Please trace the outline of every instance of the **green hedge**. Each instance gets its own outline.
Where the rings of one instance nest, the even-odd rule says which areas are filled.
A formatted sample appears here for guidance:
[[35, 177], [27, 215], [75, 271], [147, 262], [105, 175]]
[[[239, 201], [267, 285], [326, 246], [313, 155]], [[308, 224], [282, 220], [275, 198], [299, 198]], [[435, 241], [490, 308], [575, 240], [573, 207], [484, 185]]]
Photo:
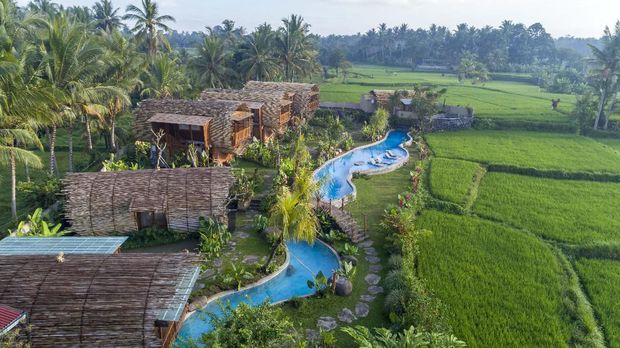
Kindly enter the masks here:
[[488, 172], [497, 172], [517, 174], [538, 177], [556, 179], [583, 180], [605, 182], [620, 182], [620, 174], [595, 173], [579, 172], [569, 172], [558, 170], [542, 170], [534, 168], [518, 167], [509, 165], [493, 164], [488, 164]]
[[545, 132], [564, 133], [577, 133], [577, 128], [575, 125], [567, 123], [540, 122], [520, 120], [506, 120], [500, 119], [474, 118], [473, 128], [479, 130], [521, 130]]

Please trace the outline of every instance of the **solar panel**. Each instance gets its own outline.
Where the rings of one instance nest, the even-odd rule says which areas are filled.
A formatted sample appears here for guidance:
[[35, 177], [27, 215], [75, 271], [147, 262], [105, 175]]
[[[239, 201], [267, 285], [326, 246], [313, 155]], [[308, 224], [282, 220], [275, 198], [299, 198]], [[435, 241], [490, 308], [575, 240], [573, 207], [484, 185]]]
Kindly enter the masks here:
[[0, 255], [56, 255], [62, 252], [67, 255], [72, 254], [114, 254], [129, 237], [6, 237], [0, 241]]
[[192, 291], [200, 272], [200, 267], [190, 267], [181, 275], [181, 279], [176, 288], [176, 293], [167, 309], [161, 311], [158, 317], [159, 320], [170, 321], [179, 321], [184, 310], [186, 304]]

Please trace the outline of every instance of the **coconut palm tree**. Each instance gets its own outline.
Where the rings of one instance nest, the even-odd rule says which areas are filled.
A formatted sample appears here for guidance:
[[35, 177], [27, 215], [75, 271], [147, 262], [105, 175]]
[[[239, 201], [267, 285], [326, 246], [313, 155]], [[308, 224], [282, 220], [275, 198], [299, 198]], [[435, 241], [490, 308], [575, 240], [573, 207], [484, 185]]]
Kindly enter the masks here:
[[246, 79], [253, 79], [258, 81], [267, 80], [274, 80], [280, 72], [277, 60], [273, 53], [273, 41], [275, 34], [271, 29], [271, 25], [263, 24], [257, 28], [257, 30], [246, 38], [245, 42], [240, 46], [239, 51], [243, 57], [239, 65]]
[[71, 21], [62, 15], [58, 15], [48, 20], [36, 19], [34, 23], [39, 28], [44, 39], [41, 45], [41, 54], [44, 67], [43, 77], [53, 89], [55, 104], [53, 108], [54, 112], [63, 122], [54, 122], [51, 126], [50, 154], [51, 160], [50, 171], [56, 174], [55, 150], [55, 139], [57, 127], [67, 123], [69, 133], [69, 170], [73, 167], [72, 159], [73, 155], [72, 139], [74, 123], [77, 119], [82, 117], [85, 111], [103, 103], [109, 96], [124, 94], [118, 87], [102, 85], [95, 82], [96, 77], [102, 72], [104, 65], [102, 60], [103, 52], [102, 47], [96, 43], [86, 29], [84, 24]]
[[165, 22], [175, 22], [174, 16], [166, 15], [160, 15], [158, 5], [154, 0], [141, 0], [142, 8], [132, 5], [127, 6], [126, 10], [127, 14], [122, 19], [127, 20], [135, 21], [134, 27], [130, 31], [140, 38], [146, 39], [148, 49], [147, 52], [150, 57], [156, 56], [158, 46], [163, 45], [168, 45], [163, 33], [171, 29]]
[[97, 28], [101, 29], [109, 33], [119, 29], [123, 27], [123, 24], [121, 20], [121, 17], [118, 13], [120, 9], [113, 6], [111, 0], [102, 0], [95, 3], [93, 9], [96, 29]]
[[116, 151], [116, 116], [131, 105], [129, 95], [138, 88], [142, 86], [141, 76], [146, 70], [145, 60], [142, 54], [137, 51], [134, 44], [117, 31], [113, 31], [103, 35], [102, 45], [106, 48], [106, 54], [104, 59], [106, 66], [105, 71], [101, 79], [122, 90], [123, 95], [114, 95], [104, 103], [107, 109], [104, 114], [94, 113], [106, 126], [109, 131], [110, 140], [109, 141], [110, 149]]
[[210, 88], [220, 88], [229, 86], [232, 77], [235, 73], [229, 66], [232, 55], [226, 48], [224, 40], [213, 34], [208, 34], [204, 39], [202, 43], [198, 48], [198, 54], [191, 62], [191, 66], [196, 73], [201, 83]]
[[294, 14], [282, 20], [283, 26], [279, 29], [276, 43], [276, 47], [281, 64], [283, 65], [284, 77], [287, 81], [295, 81], [297, 73], [305, 73], [307, 65], [311, 64], [316, 56], [316, 52], [313, 48], [308, 37], [310, 25], [304, 22], [303, 17]]
[[598, 127], [608, 101], [615, 92], [614, 87], [617, 83], [620, 66], [620, 56], [618, 48], [610, 45], [607, 45], [601, 49], [590, 45], [593, 56], [594, 57], [590, 60], [594, 67], [589, 71], [591, 75], [589, 80], [590, 84], [598, 95], [598, 108], [593, 127], [595, 131]]
[[160, 99], [165, 99], [174, 97], [178, 97], [185, 91], [191, 87], [188, 82], [184, 71], [175, 59], [171, 58], [165, 54], [158, 54], [152, 61], [144, 79], [144, 84], [145, 88], [141, 91], [142, 96]]

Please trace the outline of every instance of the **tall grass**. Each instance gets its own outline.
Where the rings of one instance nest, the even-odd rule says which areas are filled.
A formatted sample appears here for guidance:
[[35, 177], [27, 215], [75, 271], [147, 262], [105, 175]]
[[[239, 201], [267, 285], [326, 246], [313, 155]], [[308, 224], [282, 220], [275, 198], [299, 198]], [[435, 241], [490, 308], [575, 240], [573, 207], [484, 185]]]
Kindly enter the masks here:
[[620, 204], [620, 183], [605, 183], [570, 180], [557, 180], [500, 173], [489, 173], [483, 178], [479, 191], [478, 198], [473, 208], [477, 214], [524, 228], [544, 237], [564, 242], [580, 244], [596, 242], [620, 241], [620, 221], [617, 217]]
[[471, 347], [566, 347], [572, 336], [571, 320], [564, 307], [563, 270], [552, 250], [535, 237], [493, 223], [470, 217], [453, 215], [427, 210], [418, 219], [420, 227], [432, 230], [432, 235], [421, 243], [420, 249], [419, 272], [440, 299], [448, 305], [453, 314], [450, 321], [456, 336], [464, 340]]
[[440, 199], [463, 205], [467, 200], [467, 196], [473, 184], [474, 178], [476, 174], [481, 168], [478, 163], [460, 160], [455, 160], [443, 158], [433, 158], [430, 165], [430, 193]]
[[434, 133], [426, 136], [428, 143], [436, 156], [467, 160], [497, 165], [552, 171], [616, 174], [620, 173], [620, 152], [589, 138], [566, 134], [513, 131], [481, 131], [470, 130], [461, 132], [441, 133]]
[[586, 290], [589, 295], [597, 315], [602, 323], [608, 343], [608, 347], [620, 347], [620, 302], [617, 295], [620, 294], [620, 261], [592, 259], [580, 259], [575, 262], [576, 268], [585, 286]]

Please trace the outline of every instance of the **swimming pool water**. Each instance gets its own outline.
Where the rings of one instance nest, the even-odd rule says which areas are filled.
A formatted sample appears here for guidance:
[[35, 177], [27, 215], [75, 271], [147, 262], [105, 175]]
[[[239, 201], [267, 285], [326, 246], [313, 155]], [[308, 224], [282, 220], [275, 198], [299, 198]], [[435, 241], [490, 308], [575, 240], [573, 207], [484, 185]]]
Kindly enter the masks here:
[[[399, 164], [406, 160], [409, 153], [400, 146], [411, 139], [407, 132], [403, 131], [390, 131], [384, 140], [376, 144], [366, 147], [357, 148], [346, 154], [328, 162], [318, 169], [314, 175], [314, 179], [319, 182], [321, 199], [325, 201], [341, 199], [353, 193], [354, 189], [348, 178], [355, 172], [362, 172], [382, 171]], [[380, 166], [369, 163], [373, 159], [377, 159], [381, 162]], [[386, 156], [386, 151], [390, 151], [396, 158]]]
[[177, 339], [175, 346], [180, 347], [190, 339], [196, 341], [204, 334], [212, 330], [210, 319], [206, 312], [212, 313], [218, 316], [222, 314], [220, 303], [230, 303], [234, 309], [242, 302], [257, 306], [267, 300], [272, 303], [276, 303], [298, 297], [313, 295], [315, 291], [307, 286], [307, 281], [313, 279], [320, 270], [326, 277], [330, 277], [340, 266], [337, 255], [323, 243], [318, 241], [311, 245], [306, 242], [294, 242], [290, 241], [286, 243], [290, 258], [290, 262], [287, 268], [275, 277], [262, 284], [252, 288], [231, 293], [222, 297], [217, 301], [212, 301], [204, 308], [197, 311], [184, 322]]

